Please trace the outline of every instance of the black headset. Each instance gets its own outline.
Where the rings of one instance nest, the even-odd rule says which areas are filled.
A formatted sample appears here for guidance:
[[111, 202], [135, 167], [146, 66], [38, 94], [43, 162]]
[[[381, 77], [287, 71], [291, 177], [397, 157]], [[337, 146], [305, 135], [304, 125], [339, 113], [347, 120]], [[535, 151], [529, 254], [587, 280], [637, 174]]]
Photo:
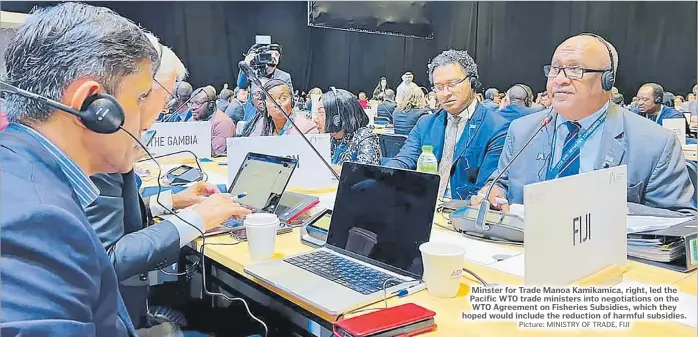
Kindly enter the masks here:
[[658, 84], [654, 83], [648, 83], [644, 85], [652, 88], [653, 90], [654, 103], [657, 104], [663, 104], [664, 92], [664, 90], [662, 86]]
[[28, 91], [13, 86], [3, 81], [0, 81], [0, 90], [9, 94], [14, 94], [43, 103], [54, 108], [67, 112], [78, 117], [86, 128], [94, 132], [102, 134], [109, 134], [114, 133], [123, 126], [125, 117], [123, 109], [119, 103], [113, 96], [102, 93], [97, 93], [90, 96], [85, 100], [79, 111], [73, 108], [56, 101]]
[[[518, 87], [525, 91], [526, 92], [526, 96], [524, 100], [524, 103], [526, 107], [528, 107], [532, 106], [533, 102], [533, 93], [531, 88], [526, 85], [520, 84], [514, 84], [512, 87]], [[508, 97], [511, 90], [511, 88], [510, 88], [508, 92], [507, 91], [507, 95]]]
[[193, 92], [191, 97], [194, 97], [203, 91], [206, 95], [206, 99], [207, 109], [210, 113], [214, 113], [216, 110], [216, 99], [217, 101], [216, 91], [213, 87], [209, 85], [210, 86], [203, 87], [199, 89], [194, 93]]
[[472, 90], [476, 92], [480, 91], [480, 89], [482, 85], [478, 78], [478, 76], [474, 74], [469, 74], [471, 75], [468, 75], [470, 85]]
[[614, 64], [615, 60], [611, 49], [608, 43], [605, 39], [598, 35], [591, 33], [583, 33], [578, 36], [590, 36], [594, 37], [604, 44], [608, 52], [610, 61], [610, 70], [604, 71], [601, 75], [601, 82], [602, 88], [606, 91], [611, 91], [615, 83], [615, 69]]

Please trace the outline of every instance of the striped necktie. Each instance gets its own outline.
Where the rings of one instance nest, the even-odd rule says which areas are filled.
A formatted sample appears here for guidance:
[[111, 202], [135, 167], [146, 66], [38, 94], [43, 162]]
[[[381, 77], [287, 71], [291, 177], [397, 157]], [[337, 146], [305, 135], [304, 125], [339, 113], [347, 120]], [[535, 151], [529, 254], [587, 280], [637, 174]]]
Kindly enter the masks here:
[[[580, 152], [581, 148], [578, 149], [572, 153], [570, 158], [565, 164], [560, 171], [559, 177], [564, 177], [574, 175], [579, 173], [580, 165]], [[563, 155], [567, 153], [571, 149], [578, 139], [581, 126], [580, 124], [574, 121], [569, 121], [564, 123], [568, 127], [569, 132], [565, 140], [565, 144], [562, 150]]]
[[[461, 117], [459, 116], [454, 116], [449, 119], [444, 144], [442, 156], [438, 166], [438, 169], [440, 177], [439, 197], [443, 197], [447, 189], [450, 179], [451, 168], [453, 163], [453, 158], [456, 144], [458, 140], [458, 127]], [[449, 198], [452, 196], [450, 195], [444, 196]]]

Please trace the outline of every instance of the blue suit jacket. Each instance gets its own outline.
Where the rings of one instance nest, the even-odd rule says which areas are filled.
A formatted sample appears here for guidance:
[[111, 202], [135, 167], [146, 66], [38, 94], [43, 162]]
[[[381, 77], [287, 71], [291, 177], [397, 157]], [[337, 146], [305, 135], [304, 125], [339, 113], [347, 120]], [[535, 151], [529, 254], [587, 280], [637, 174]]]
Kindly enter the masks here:
[[148, 293], [147, 273], [152, 270], [163, 268], [177, 261], [179, 249], [179, 233], [171, 222], [165, 221], [146, 227], [149, 223], [148, 212], [139, 194], [134, 172], [123, 174], [95, 174], [91, 178], [100, 191], [98, 199], [87, 208], [87, 216], [110, 258], [120, 283], [119, 287], [128, 312], [136, 328], [141, 328], [144, 322], [143, 318], [146, 314], [146, 300]]
[[[637, 115], [614, 104], [610, 104], [606, 121], [603, 130], [600, 150], [596, 160], [595, 169], [603, 168], [606, 164], [610, 167], [626, 164], [628, 176], [627, 200], [631, 213], [664, 216], [672, 216], [696, 213], [691, 199], [694, 193], [678, 137], [650, 120]], [[507, 198], [510, 203], [523, 203], [523, 187], [529, 184], [544, 181], [551, 151], [555, 124], [554, 120], [541, 131], [497, 183], [507, 191]], [[496, 176], [497, 172], [505, 167], [551, 111], [547, 109], [519, 119], [511, 123], [497, 171], [492, 174], [492, 179]]]
[[495, 111], [499, 109], [499, 105], [493, 102], [492, 100], [486, 99], [481, 104], [481, 105], [490, 110], [495, 110]]
[[0, 216], [2, 262], [0, 266], [0, 275], [2, 279], [0, 330], [1, 336], [127, 336], [128, 330], [124, 321], [118, 314], [121, 301], [115, 272], [105, 251], [87, 219], [69, 182], [52, 155], [30, 135], [14, 130], [7, 130], [0, 133], [1, 181]]
[[686, 121], [686, 129], [685, 129], [687, 134], [690, 133], [689, 125], [685, 118], [683, 114], [677, 110], [673, 108], [666, 106], [662, 105], [662, 109], [658, 115], [659, 119], [655, 122], [660, 125], [663, 125], [663, 121], [666, 119], [681, 119], [685, 121]]
[[538, 110], [532, 107], [528, 107], [518, 104], [513, 104], [513, 103], [506, 106], [498, 111], [499, 114], [510, 122], [514, 120], [534, 113], [541, 110]]
[[[509, 122], [494, 112], [479, 104], [468, 123], [456, 145], [453, 161], [451, 180], [451, 198], [456, 199], [467, 199], [478, 192], [492, 172], [497, 168], [497, 164], [501, 153]], [[432, 145], [434, 153], [439, 163], [443, 152], [447, 115], [444, 109], [436, 113], [423, 116], [412, 130], [406, 142], [400, 152], [385, 165], [391, 167], [409, 169], [415, 169], [423, 145]]]

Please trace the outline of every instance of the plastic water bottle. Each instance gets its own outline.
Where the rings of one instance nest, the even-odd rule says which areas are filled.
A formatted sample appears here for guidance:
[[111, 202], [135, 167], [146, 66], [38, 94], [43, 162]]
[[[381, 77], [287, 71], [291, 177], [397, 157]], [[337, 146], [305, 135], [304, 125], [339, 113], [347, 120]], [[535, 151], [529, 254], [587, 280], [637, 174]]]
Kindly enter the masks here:
[[433, 152], [433, 146], [429, 145], [422, 145], [422, 152], [418, 159], [417, 164], [417, 171], [420, 172], [427, 173], [438, 174], [438, 163], [436, 158]]

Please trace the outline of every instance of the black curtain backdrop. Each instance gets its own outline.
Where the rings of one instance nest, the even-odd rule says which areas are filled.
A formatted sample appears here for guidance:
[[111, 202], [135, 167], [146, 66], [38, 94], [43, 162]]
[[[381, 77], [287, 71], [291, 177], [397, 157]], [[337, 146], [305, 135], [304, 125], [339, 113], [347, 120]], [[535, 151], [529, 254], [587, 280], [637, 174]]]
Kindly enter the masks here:
[[[273, 41], [284, 46], [280, 67], [291, 73], [296, 88], [306, 91], [313, 87], [319, 87], [326, 91], [330, 85], [357, 93], [360, 89], [370, 94], [381, 76], [386, 76], [392, 89], [399, 85], [401, 73], [412, 71], [418, 84], [428, 88], [427, 63], [443, 49], [467, 49], [477, 62], [484, 87], [496, 87], [503, 91], [516, 82], [529, 84], [538, 92], [544, 90], [545, 80], [542, 74], [542, 66], [549, 63], [556, 46], [568, 37], [581, 32], [594, 32], [604, 37], [618, 48], [620, 61], [616, 85], [629, 101], [641, 84], [650, 81], [659, 83], [675, 94], [685, 95], [697, 81], [697, 3], [692, 2], [438, 2], [430, 5], [435, 39], [430, 40], [307, 27], [307, 1], [293, 2], [90, 2], [96, 5], [107, 6], [152, 31], [178, 54], [191, 72], [190, 81], [195, 87], [212, 84], [220, 90], [224, 82], [234, 87], [237, 74], [237, 64], [254, 41], [255, 35], [271, 35]], [[45, 6], [50, 3], [2, 1], [2, 10], [27, 12], [35, 5]]]

